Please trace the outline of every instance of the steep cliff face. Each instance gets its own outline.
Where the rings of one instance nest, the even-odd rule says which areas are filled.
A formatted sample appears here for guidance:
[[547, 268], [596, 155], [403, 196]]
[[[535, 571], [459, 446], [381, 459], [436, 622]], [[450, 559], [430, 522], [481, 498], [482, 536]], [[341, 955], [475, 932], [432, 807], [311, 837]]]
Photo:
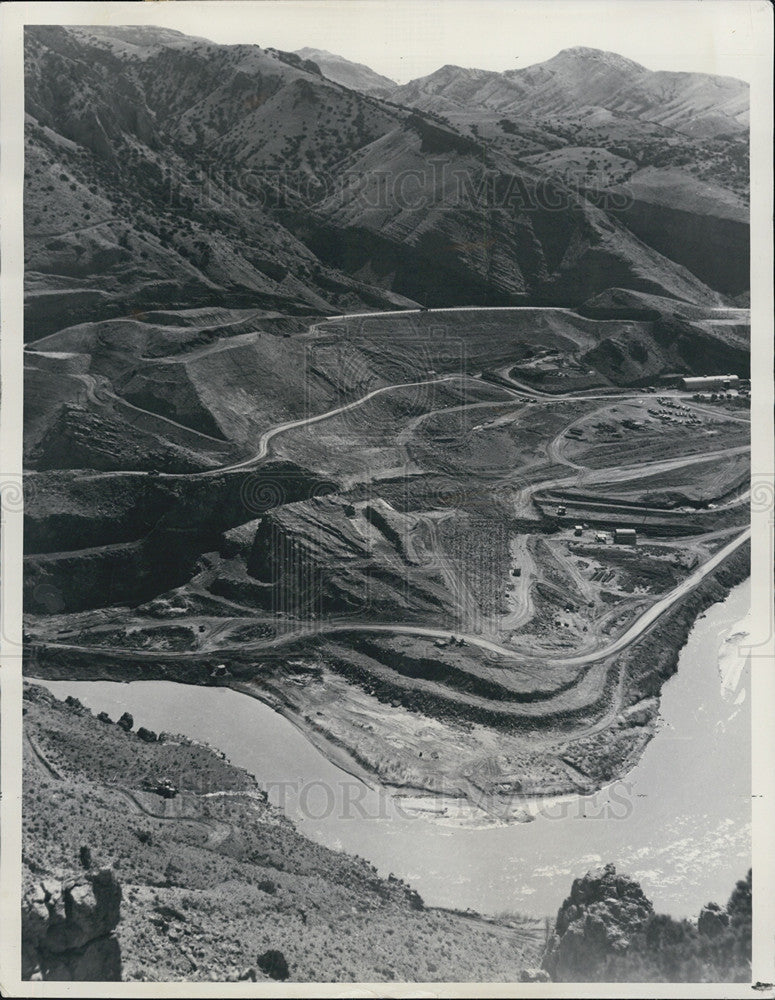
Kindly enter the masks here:
[[25, 868], [25, 888], [22, 900], [22, 979], [29, 980], [75, 981], [121, 981], [121, 951], [114, 933], [120, 918], [121, 888], [113, 871], [109, 869], [67, 877], [55, 876], [41, 878]]
[[683, 265], [708, 285], [730, 295], [737, 295], [749, 287], [750, 230], [748, 205], [740, 195], [718, 184], [692, 176], [686, 168], [649, 166], [635, 172], [622, 185], [611, 187], [611, 192], [620, 196], [625, 207], [618, 216], [623, 225], [644, 242]]

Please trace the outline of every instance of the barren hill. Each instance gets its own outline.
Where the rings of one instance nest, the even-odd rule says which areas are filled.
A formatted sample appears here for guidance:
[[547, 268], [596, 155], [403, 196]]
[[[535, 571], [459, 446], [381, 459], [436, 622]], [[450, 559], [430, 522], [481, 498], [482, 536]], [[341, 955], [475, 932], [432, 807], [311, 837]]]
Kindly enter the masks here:
[[477, 105], [505, 112], [526, 113], [548, 118], [556, 114], [566, 115], [577, 109], [602, 108], [616, 115], [658, 123], [689, 135], [704, 136], [744, 132], [748, 125], [748, 85], [734, 78], [695, 73], [654, 72], [618, 54], [585, 47], [575, 47], [564, 50], [545, 62], [504, 73], [448, 66], [398, 88], [394, 93], [395, 100], [440, 111], [444, 103], [433, 106], [434, 98], [450, 105]]
[[390, 96], [397, 85], [392, 79], [379, 74], [363, 64], [354, 62], [324, 50], [307, 47], [297, 50], [296, 54], [302, 58], [315, 62], [327, 78], [358, 91], [384, 97]]

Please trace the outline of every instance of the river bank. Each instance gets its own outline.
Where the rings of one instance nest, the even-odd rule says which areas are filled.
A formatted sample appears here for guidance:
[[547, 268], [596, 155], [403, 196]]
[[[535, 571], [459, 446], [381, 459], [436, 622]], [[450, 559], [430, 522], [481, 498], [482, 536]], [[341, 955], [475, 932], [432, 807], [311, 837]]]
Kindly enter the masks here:
[[[410, 804], [337, 768], [295, 725], [262, 702], [226, 689], [148, 682], [128, 684], [61, 682], [47, 685], [59, 694], [74, 693], [94, 709], [106, 709], [113, 717], [129, 709], [138, 724], [183, 731], [217, 746], [236, 764], [255, 774], [273, 801], [295, 821], [300, 832], [322, 844], [370, 859], [381, 873], [397, 873], [419, 891], [428, 904], [495, 914], [514, 909], [539, 917], [555, 911], [571, 880], [594, 866], [610, 861], [640, 880], [656, 907], [677, 916], [694, 914], [710, 899], [721, 898], [750, 863], [750, 726], [746, 705], [724, 696], [718, 666], [720, 648], [729, 663], [742, 634], [738, 624], [749, 606], [750, 583], [743, 583], [698, 619], [679, 657], [679, 670], [663, 685], [660, 727], [631, 773], [594, 794], [547, 797], [531, 804], [532, 822], [508, 823], [497, 815], [474, 818], [465, 803], [448, 801], [446, 815], [439, 813], [440, 799], [416, 797]], [[736, 699], [744, 698], [749, 668], [741, 665]]]
[[[481, 724], [425, 715], [402, 703], [400, 687], [366, 695], [359, 685], [331, 670], [315, 679], [308, 668], [301, 684], [287, 672], [285, 659], [257, 662], [250, 654], [229, 658], [229, 686], [267, 704], [280, 713], [339, 768], [367, 785], [375, 783], [410, 801], [422, 811], [438, 812], [439, 802], [453, 804], [443, 817], [447, 823], [452, 812], [462, 813], [462, 822], [529, 821], [536, 803], [566, 795], [591, 794], [626, 775], [636, 765], [655, 733], [661, 687], [676, 671], [681, 650], [698, 615], [728, 594], [731, 588], [749, 575], [749, 544], [744, 544], [655, 622], [624, 652], [599, 665], [602, 689], [587, 716], [582, 712], [563, 713], [555, 718], [527, 718], [509, 732]], [[114, 657], [98, 651], [78, 652], [43, 646], [25, 652], [25, 674], [48, 679], [135, 680], [173, 680], [189, 684], [212, 685], [211, 672], [224, 655], [216, 652], [208, 656], [134, 658], [124, 652]], [[421, 734], [433, 731], [433, 740], [422, 742]]]
[[[25, 979], [48, 966], [48, 954], [40, 943], [47, 913], [40, 903], [59, 885], [84, 880], [82, 859], [87, 848], [93, 871], [111, 870], [111, 883], [121, 888], [110, 917], [115, 928], [110, 977], [127, 981], [205, 980], [273, 983], [262, 956], [279, 955], [291, 981], [519, 981], [523, 969], [539, 965], [544, 936], [539, 922], [526, 919], [499, 921], [427, 907], [413, 889], [392, 874], [381, 877], [367, 860], [319, 845], [301, 833], [264, 795], [253, 776], [195, 740], [173, 737], [159, 741], [100, 719], [78, 701], [63, 702], [37, 684], [24, 689], [23, 930]], [[148, 773], [174, 775], [178, 793], [167, 799], [141, 789]], [[228, 709], [239, 702], [254, 710], [256, 701], [225, 691], [221, 700]], [[91, 957], [89, 971], [96, 981], [109, 974], [97, 960], [105, 951]], [[165, 683], [150, 682], [150, 702], [165, 692]], [[219, 694], [188, 687], [194, 696]], [[60, 904], [51, 922], [63, 923]], [[164, 704], [158, 718], [172, 715]], [[181, 686], [169, 685], [174, 700]]]

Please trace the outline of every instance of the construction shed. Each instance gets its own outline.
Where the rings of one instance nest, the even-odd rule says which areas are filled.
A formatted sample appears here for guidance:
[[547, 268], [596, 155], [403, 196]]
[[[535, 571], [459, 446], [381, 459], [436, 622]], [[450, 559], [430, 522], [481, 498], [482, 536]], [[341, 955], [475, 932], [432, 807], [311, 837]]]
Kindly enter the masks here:
[[617, 528], [614, 532], [614, 543], [617, 544], [636, 545], [637, 541], [636, 529], [628, 528]]
[[685, 390], [689, 391], [720, 390], [735, 389], [739, 388], [740, 378], [736, 375], [708, 375], [699, 377], [686, 377], [682, 379], [682, 385]]

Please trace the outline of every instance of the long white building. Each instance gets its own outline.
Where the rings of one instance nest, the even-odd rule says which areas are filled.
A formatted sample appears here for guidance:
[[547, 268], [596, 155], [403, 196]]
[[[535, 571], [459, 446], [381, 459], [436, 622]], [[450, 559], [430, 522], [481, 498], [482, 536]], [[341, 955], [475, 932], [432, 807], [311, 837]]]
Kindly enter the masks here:
[[683, 389], [691, 391], [720, 390], [734, 389], [738, 388], [740, 380], [737, 375], [709, 375], [697, 377], [686, 377], [682, 379]]

